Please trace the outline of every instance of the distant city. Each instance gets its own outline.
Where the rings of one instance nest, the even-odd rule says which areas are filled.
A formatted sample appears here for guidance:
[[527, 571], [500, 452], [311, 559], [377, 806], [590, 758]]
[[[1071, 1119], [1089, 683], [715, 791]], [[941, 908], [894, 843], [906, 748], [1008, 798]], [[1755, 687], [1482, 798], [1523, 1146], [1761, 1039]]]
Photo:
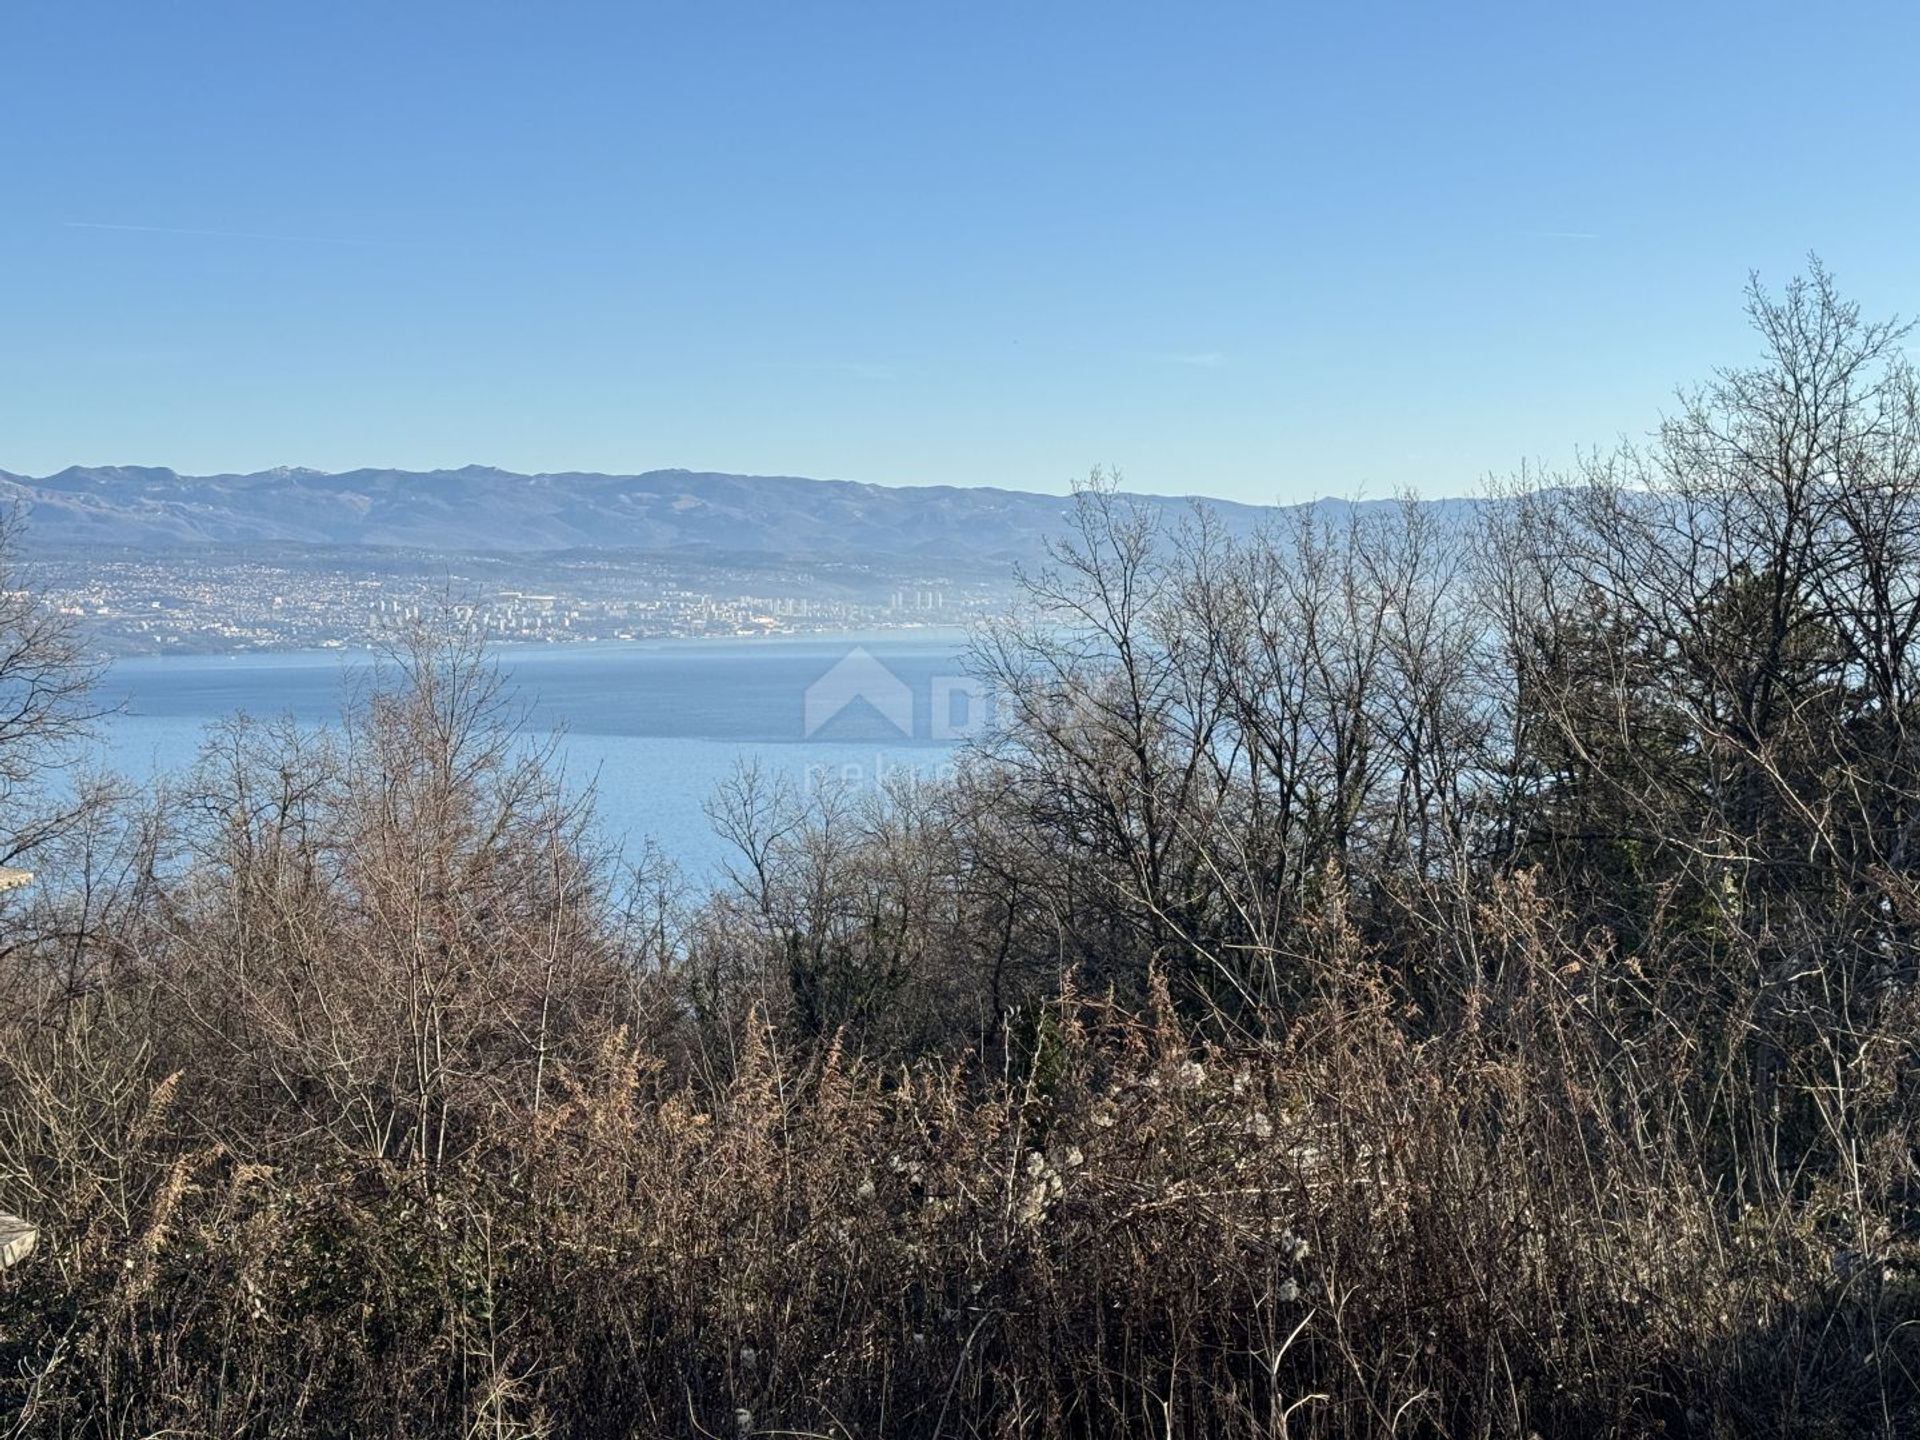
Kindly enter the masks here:
[[963, 625], [1006, 604], [1007, 583], [844, 563], [686, 561], [602, 553], [549, 557], [432, 554], [343, 547], [272, 555], [200, 546], [165, 553], [36, 553], [21, 577], [64, 613], [83, 619], [92, 643], [113, 655], [360, 647], [377, 644], [437, 615], [472, 622], [497, 643], [573, 644], [683, 637], [770, 636]]
[[[25, 521], [21, 578], [85, 623], [96, 643], [111, 654], [338, 648], [377, 643], [419, 619], [450, 611], [498, 642], [555, 643], [788, 634], [962, 625], [1008, 604], [1017, 568], [1043, 566], [1074, 510], [1069, 497], [989, 488], [915, 487], [673, 470], [626, 475], [520, 474], [478, 466], [427, 472], [368, 469], [334, 474], [288, 467], [248, 474], [190, 476], [162, 467], [91, 466], [35, 478], [0, 471], [0, 503]], [[1130, 493], [1124, 500], [1167, 530], [1194, 522], [1193, 500]], [[1261, 507], [1207, 501], [1212, 523], [1248, 535], [1281, 512]], [[1352, 513], [1347, 502], [1320, 501], [1326, 514]]]

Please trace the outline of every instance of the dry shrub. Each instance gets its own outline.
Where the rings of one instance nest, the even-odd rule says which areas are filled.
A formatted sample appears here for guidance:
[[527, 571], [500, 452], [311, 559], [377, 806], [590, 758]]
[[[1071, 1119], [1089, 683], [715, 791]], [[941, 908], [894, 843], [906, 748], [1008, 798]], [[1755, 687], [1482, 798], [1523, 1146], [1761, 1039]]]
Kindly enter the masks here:
[[[990, 1080], [961, 1064], [888, 1066], [829, 1047], [792, 1049], [758, 1016], [744, 1028], [733, 1074], [714, 1086], [610, 1016], [575, 1015], [536, 1095], [523, 1070], [462, 1122], [457, 1154], [316, 1147], [288, 1110], [252, 1115], [203, 1072], [215, 1054], [163, 1074], [150, 1026], [164, 987], [151, 978], [67, 1007], [56, 1024], [8, 1031], [6, 1174], [25, 1180], [50, 1242], [34, 1264], [3, 1282], [6, 1379], [17, 1433], [974, 1434], [1811, 1434], [1897, 1427], [1913, 1419], [1911, 1292], [1886, 1237], [1855, 1253], [1849, 1236], [1897, 1218], [1867, 1176], [1829, 1169], [1772, 1208], [1743, 1202], [1709, 1172], [1678, 1096], [1730, 1080], [1641, 996], [1634, 962], [1569, 941], [1549, 907], [1520, 883], [1487, 898], [1479, 926], [1503, 978], [1441, 1027], [1412, 1016], [1334, 905], [1316, 931], [1312, 999], [1283, 1036], [1236, 1045], [1198, 1038], [1164, 994], [1140, 1015], [1068, 992], [1036, 1022], [1025, 1062]], [[182, 1109], [191, 1093], [230, 1109]]]

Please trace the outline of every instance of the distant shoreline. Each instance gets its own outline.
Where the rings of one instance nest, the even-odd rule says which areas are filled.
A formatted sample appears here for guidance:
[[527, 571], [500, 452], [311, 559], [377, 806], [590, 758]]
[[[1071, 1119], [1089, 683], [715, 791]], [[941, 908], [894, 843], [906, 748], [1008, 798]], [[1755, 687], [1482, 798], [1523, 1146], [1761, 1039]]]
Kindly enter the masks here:
[[[751, 647], [782, 648], [809, 644], [823, 647], [889, 645], [915, 641], [964, 643], [970, 632], [966, 626], [903, 626], [872, 629], [742, 635], [672, 636], [626, 639], [584, 638], [576, 641], [488, 640], [488, 653], [518, 658], [578, 656], [584, 653], [641, 653], [660, 650], [711, 647], [733, 650]], [[270, 660], [295, 663], [379, 661], [391, 651], [367, 643], [335, 646], [244, 647], [232, 649], [187, 647], [115, 652], [101, 656], [110, 669], [181, 662]]]

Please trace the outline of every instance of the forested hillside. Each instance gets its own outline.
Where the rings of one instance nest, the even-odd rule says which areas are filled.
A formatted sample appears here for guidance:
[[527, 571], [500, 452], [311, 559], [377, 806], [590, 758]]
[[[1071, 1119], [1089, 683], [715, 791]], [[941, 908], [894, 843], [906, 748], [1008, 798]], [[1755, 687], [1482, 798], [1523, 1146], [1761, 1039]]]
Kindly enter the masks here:
[[0, 1408], [13, 1435], [1899, 1436], [1920, 1430], [1920, 1228], [1915, 1217], [1920, 1015], [1920, 400], [1901, 327], [1864, 320], [1819, 272], [1781, 294], [1750, 297], [1761, 357], [1701, 387], [1652, 437], [1446, 524], [1418, 505], [1282, 515], [1255, 529], [1087, 489], [1017, 612], [976, 636], [973, 664], [998, 695], [995, 725], [951, 782], [874, 793], [800, 793], [746, 769], [713, 802], [738, 861], [712, 894], [688, 887], [666, 856], [623, 868], [561, 784], [470, 637], [424, 633], [328, 740], [235, 721], [164, 794], [63, 793], [49, 770], [88, 708], [74, 622], [12, 597], [0, 611], [0, 782], [12, 858], [41, 879], [6, 899], [0, 978], [0, 1203], [44, 1227], [37, 1253], [0, 1276]]

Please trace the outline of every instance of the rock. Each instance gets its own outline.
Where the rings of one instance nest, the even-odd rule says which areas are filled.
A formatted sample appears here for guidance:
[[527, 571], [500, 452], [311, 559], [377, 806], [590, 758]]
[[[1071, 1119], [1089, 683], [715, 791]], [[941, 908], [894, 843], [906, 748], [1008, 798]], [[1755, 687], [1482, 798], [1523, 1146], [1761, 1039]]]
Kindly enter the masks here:
[[38, 1237], [38, 1230], [36, 1226], [14, 1215], [0, 1212], [0, 1268], [10, 1267], [25, 1259], [33, 1250]]

